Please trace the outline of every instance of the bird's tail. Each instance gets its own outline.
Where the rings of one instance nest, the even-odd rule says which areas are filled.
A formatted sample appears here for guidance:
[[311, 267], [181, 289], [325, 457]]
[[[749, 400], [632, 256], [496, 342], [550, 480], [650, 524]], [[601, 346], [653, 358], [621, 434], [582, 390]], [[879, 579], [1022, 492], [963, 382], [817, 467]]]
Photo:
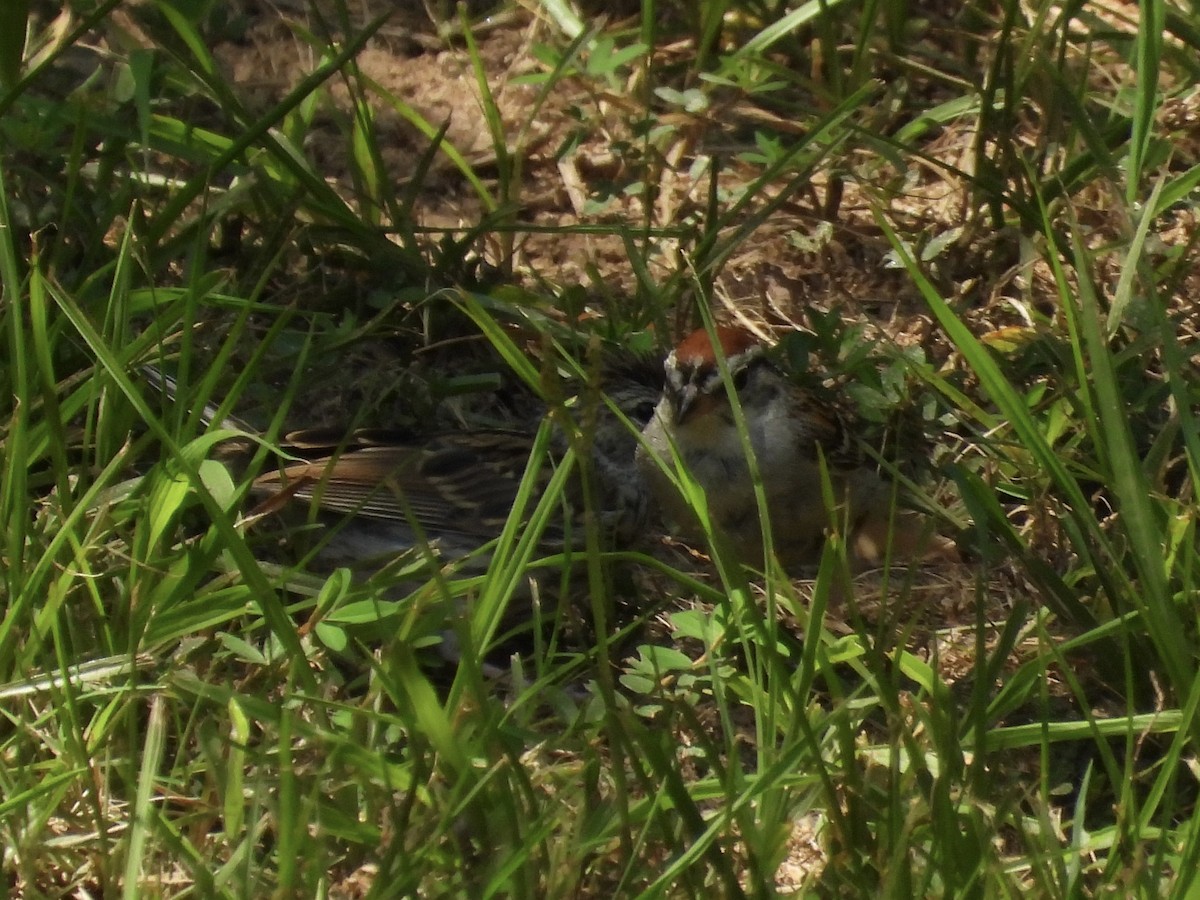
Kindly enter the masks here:
[[[219, 429], [245, 432], [254, 435], [258, 431], [242, 420], [234, 416], [220, 417], [220, 408], [217, 403], [209, 402], [204, 405], [200, 411], [200, 422], [206, 428], [216, 425]], [[162, 394], [171, 403], [181, 402], [177, 380], [154, 365], [146, 364], [141, 369], [143, 376], [148, 383]]]

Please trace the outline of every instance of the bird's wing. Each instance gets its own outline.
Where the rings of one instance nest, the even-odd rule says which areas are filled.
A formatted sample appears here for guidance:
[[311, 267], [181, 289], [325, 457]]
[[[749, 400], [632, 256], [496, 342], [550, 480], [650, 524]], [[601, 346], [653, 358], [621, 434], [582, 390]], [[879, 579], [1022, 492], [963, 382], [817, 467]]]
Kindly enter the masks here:
[[864, 457], [857, 435], [857, 430], [849, 417], [837, 407], [813, 402], [804, 402], [796, 418], [801, 424], [796, 433], [797, 450], [806, 457], [815, 460], [818, 455], [818, 448], [831, 468], [844, 471], [856, 469], [863, 465]]
[[431, 534], [456, 534], [486, 537], [496, 537], [510, 514], [532, 449], [528, 435], [498, 431], [452, 434], [432, 438], [426, 442], [367, 446], [289, 466], [278, 472], [258, 477], [253, 488], [259, 494], [273, 494], [285, 489], [298, 500], [316, 503], [325, 511], [407, 523], [412, 518]]

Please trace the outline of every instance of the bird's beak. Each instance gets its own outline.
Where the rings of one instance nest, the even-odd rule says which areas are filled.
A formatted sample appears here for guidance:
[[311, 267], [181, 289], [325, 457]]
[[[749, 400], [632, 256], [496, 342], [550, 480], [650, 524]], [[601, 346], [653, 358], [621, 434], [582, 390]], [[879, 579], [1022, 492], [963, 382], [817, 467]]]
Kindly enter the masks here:
[[685, 420], [695, 409], [698, 392], [695, 384], [685, 384], [679, 392], [674, 392], [671, 397], [676, 424], [682, 424]]

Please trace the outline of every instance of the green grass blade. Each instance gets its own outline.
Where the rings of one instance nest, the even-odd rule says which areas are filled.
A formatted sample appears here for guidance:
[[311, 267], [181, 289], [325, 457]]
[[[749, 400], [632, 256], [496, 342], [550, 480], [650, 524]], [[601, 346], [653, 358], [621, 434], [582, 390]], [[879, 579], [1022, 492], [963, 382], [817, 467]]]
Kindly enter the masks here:
[[1145, 0], [1139, 7], [1135, 65], [1137, 81], [1127, 164], [1126, 201], [1132, 207], [1142, 196], [1142, 183], [1155, 130], [1155, 116], [1159, 107], [1159, 83], [1164, 24], [1164, 3], [1160, 0]]

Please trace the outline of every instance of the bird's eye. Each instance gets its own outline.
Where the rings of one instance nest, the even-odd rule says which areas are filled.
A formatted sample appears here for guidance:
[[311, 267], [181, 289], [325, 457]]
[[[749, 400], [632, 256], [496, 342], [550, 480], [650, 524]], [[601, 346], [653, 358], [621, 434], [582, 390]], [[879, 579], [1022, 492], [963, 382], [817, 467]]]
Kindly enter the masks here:
[[734, 389], [739, 392], [744, 389], [748, 381], [749, 372], [749, 368], [742, 368], [732, 374]]
[[644, 425], [648, 423], [653, 417], [656, 407], [656, 403], [652, 401], [647, 401], [639, 403], [635, 408], [633, 416], [634, 420]]

